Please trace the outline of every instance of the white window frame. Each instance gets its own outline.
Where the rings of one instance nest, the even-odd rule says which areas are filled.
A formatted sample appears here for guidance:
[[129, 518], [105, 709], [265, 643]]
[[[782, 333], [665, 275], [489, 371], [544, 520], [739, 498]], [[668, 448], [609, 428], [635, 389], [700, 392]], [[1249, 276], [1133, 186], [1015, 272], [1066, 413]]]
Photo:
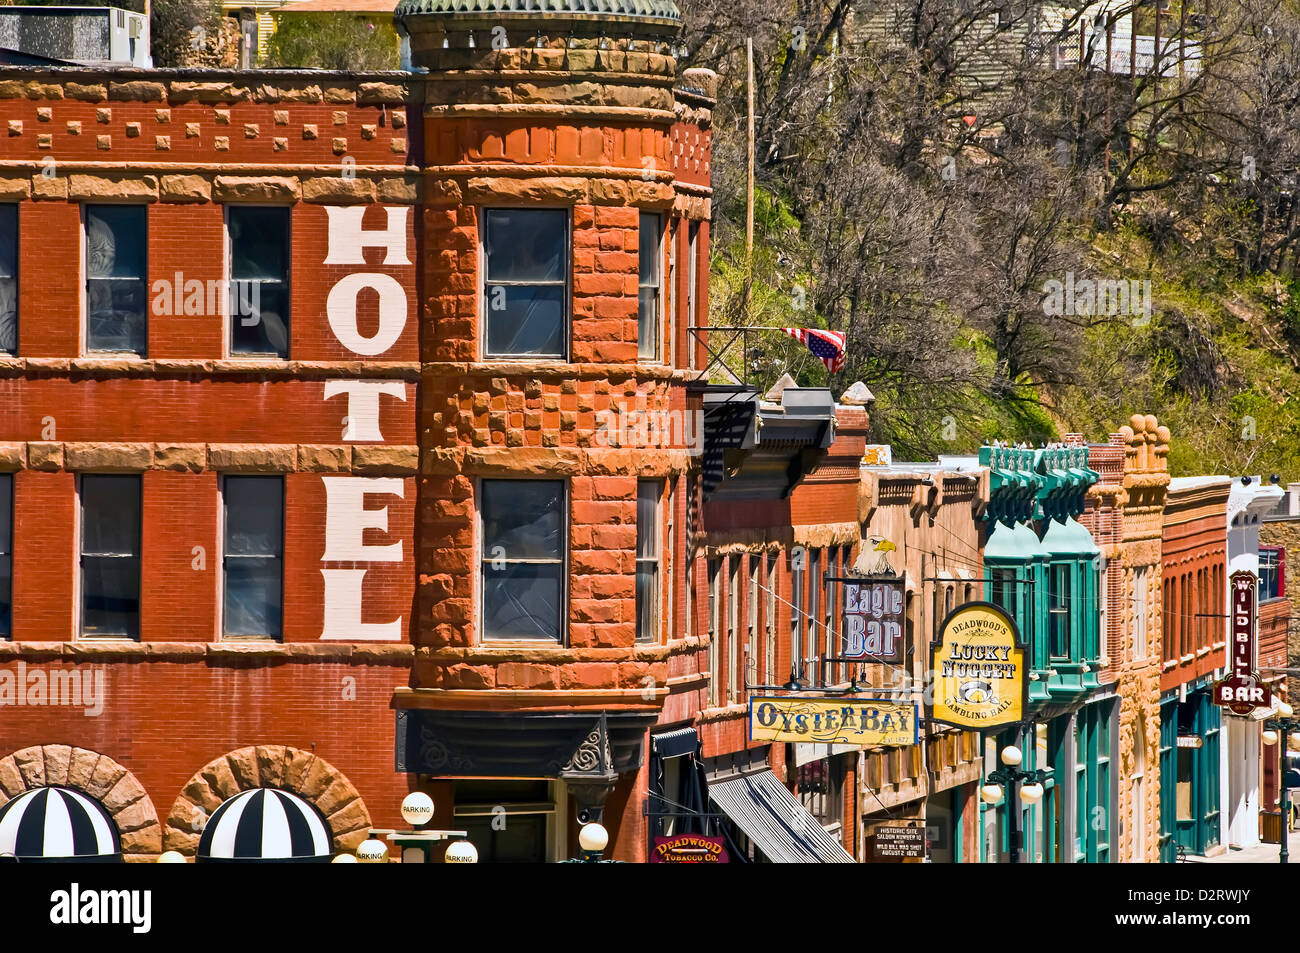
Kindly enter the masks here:
[[[285, 631], [285, 585], [286, 553], [288, 532], [287, 519], [287, 486], [283, 474], [235, 473], [220, 473], [218, 481], [219, 490], [217, 513], [218, 528], [217, 537], [217, 565], [218, 569], [217, 592], [217, 630], [219, 641], [256, 641], [271, 643], [284, 641]], [[229, 635], [225, 629], [225, 610], [227, 590], [226, 562], [227, 556], [226, 528], [226, 493], [227, 481], [232, 478], [278, 479], [281, 487], [280, 589], [281, 626], [279, 635]]]
[[[569, 590], [571, 535], [570, 516], [572, 501], [572, 482], [566, 477], [552, 477], [533, 479], [521, 479], [494, 477], [479, 477], [475, 484], [475, 615], [477, 644], [500, 646], [529, 646], [541, 648], [568, 646], [570, 633]], [[484, 497], [483, 484], [487, 482], [557, 482], [563, 485], [563, 500], [560, 524], [563, 533], [560, 549], [561, 580], [559, 614], [560, 631], [556, 639], [511, 639], [487, 638], [485, 630], [485, 593], [484, 586], [485, 536], [483, 511]]]
[[[222, 327], [222, 353], [227, 359], [256, 361], [275, 360], [287, 362], [293, 359], [294, 352], [292, 335], [294, 326], [293, 291], [293, 207], [268, 203], [225, 204], [223, 211], [223, 274], [226, 294], [218, 295]], [[283, 357], [273, 352], [236, 352], [233, 348], [234, 318], [230, 305], [230, 295], [234, 292], [233, 263], [233, 251], [230, 230], [230, 213], [237, 208], [282, 208], [288, 211], [287, 247], [285, 284], [289, 311], [286, 330], [288, 335], [286, 353]]]
[[[144, 576], [144, 499], [143, 473], [109, 473], [91, 472], [76, 474], [76, 500], [74, 524], [75, 541], [74, 570], [74, 639], [78, 641], [117, 641], [144, 642], [145, 581]], [[138, 555], [140, 592], [138, 614], [138, 631], [136, 635], [107, 634], [101, 635], [85, 632], [84, 579], [84, 478], [105, 476], [121, 476], [134, 477], [138, 482], [139, 505], [139, 551]]]
[[[569, 361], [572, 353], [573, 309], [573, 211], [571, 206], [542, 205], [526, 206], [503, 204], [488, 204], [475, 207], [478, 224], [478, 275], [476, 292], [479, 302], [479, 359], [486, 362], [515, 362], [546, 361], [564, 363]], [[563, 271], [564, 300], [561, 312], [563, 325], [561, 337], [562, 352], [558, 355], [511, 354], [491, 354], [488, 350], [488, 308], [487, 291], [488, 281], [486, 241], [487, 213], [494, 211], [513, 211], [562, 211], [565, 216], [565, 264]], [[505, 286], [539, 286], [538, 281], [524, 282], [494, 282], [493, 284]], [[544, 282], [540, 285], [553, 286], [560, 282]]]
[[[149, 360], [149, 337], [151, 325], [151, 291], [150, 274], [151, 262], [149, 234], [149, 205], [136, 202], [106, 202], [82, 201], [79, 206], [80, 226], [79, 280], [80, 294], [80, 352], [82, 356], [96, 358], [120, 360]], [[89, 280], [88, 243], [89, 237], [87, 215], [89, 208], [106, 206], [139, 207], [144, 210], [145, 221], [144, 236], [145, 241], [143, 286], [144, 298], [144, 346], [143, 353], [132, 350], [92, 350], [89, 346]]]

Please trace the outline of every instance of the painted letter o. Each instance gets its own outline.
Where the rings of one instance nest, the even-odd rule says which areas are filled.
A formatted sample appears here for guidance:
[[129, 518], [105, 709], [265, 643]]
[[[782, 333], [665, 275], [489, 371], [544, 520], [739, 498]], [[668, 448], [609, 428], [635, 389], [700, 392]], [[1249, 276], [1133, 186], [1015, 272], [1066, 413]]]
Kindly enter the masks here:
[[[371, 356], [382, 354], [396, 343], [405, 327], [407, 315], [407, 299], [401, 284], [391, 276], [379, 273], [355, 273], [340, 279], [330, 290], [326, 304], [328, 322], [336, 338], [347, 348], [358, 355]], [[379, 326], [374, 336], [367, 338], [360, 334], [357, 323], [357, 297], [363, 288], [374, 289], [379, 295]]]

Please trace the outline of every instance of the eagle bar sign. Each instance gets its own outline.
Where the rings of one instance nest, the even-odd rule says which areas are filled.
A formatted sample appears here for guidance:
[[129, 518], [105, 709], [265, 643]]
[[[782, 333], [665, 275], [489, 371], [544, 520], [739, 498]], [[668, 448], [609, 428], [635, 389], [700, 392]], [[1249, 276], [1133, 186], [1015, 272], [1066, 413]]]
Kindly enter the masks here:
[[749, 707], [749, 732], [751, 741], [809, 742], [863, 746], [911, 746], [917, 743], [918, 711], [916, 703], [871, 699], [776, 697], [753, 697]]
[[927, 714], [931, 720], [962, 728], [984, 730], [1023, 721], [1027, 706], [1028, 685], [1024, 647], [1014, 620], [999, 606], [984, 602], [972, 602], [955, 609], [943, 622], [931, 647], [933, 691]]
[[905, 592], [903, 579], [860, 577], [838, 578], [828, 576], [826, 582], [840, 582], [844, 594], [842, 658], [901, 665], [905, 616]]

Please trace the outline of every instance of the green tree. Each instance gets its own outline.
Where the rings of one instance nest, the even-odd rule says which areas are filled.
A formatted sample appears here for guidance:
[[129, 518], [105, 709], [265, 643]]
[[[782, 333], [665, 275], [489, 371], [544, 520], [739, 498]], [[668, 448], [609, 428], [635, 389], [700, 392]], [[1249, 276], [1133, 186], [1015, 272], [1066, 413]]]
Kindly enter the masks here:
[[359, 71], [368, 70], [394, 70], [400, 67], [399, 42], [396, 33], [390, 25], [361, 18], [335, 14], [312, 15], [306, 14], [295, 15], [287, 14], [277, 17], [277, 29], [268, 42], [267, 57], [269, 66]]

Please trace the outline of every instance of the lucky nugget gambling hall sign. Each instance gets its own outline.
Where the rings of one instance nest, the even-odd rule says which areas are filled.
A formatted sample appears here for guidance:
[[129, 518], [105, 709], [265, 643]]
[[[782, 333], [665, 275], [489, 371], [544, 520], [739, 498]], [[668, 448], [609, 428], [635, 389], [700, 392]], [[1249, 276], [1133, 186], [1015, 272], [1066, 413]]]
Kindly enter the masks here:
[[973, 602], [957, 608], [944, 620], [931, 647], [932, 697], [927, 713], [932, 720], [961, 728], [982, 730], [1022, 721], [1027, 707], [1028, 680], [1025, 664], [1025, 649], [1014, 621], [1002, 608], [991, 603]]

